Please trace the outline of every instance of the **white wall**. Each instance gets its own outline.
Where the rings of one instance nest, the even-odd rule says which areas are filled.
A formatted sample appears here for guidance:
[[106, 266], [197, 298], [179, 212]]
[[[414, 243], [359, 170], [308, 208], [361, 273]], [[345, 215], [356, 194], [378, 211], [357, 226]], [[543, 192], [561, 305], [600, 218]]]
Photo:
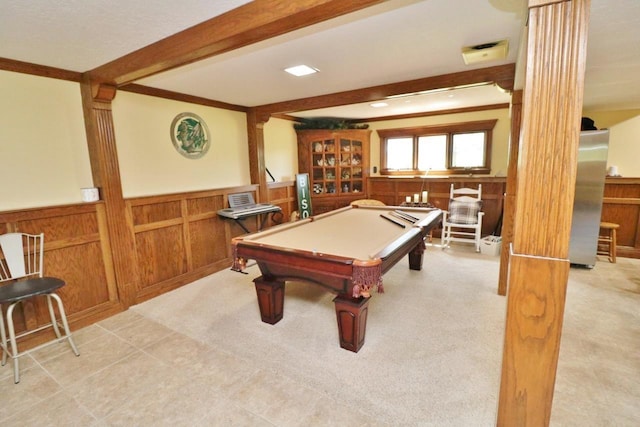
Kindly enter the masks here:
[[[264, 126], [263, 130], [264, 134], [265, 164], [277, 182], [293, 180], [298, 171], [297, 150], [297, 139], [294, 127], [292, 121], [274, 118], [271, 118]], [[267, 182], [271, 181], [268, 176]]]
[[93, 186], [83, 115], [79, 83], [0, 70], [0, 211], [76, 203], [81, 201], [81, 188]]
[[[211, 189], [250, 184], [250, 180], [246, 117], [245, 113], [186, 103], [127, 92], [119, 91], [112, 103], [112, 107], [121, 177], [124, 198]], [[202, 158], [196, 159], [185, 158], [174, 148], [171, 138], [171, 124], [176, 115], [185, 112], [198, 114], [206, 123], [211, 135], [211, 145], [208, 151]]]
[[640, 115], [633, 118], [622, 122], [615, 125], [610, 128], [610, 136], [608, 158], [607, 166], [615, 165], [618, 169], [618, 173], [624, 177], [640, 177]]

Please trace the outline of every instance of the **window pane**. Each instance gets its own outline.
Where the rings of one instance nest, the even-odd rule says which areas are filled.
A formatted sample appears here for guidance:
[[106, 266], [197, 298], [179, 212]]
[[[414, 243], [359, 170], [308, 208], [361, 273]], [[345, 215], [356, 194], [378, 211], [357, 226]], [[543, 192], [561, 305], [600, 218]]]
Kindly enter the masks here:
[[386, 151], [386, 165], [388, 169], [396, 170], [405, 169], [413, 169], [413, 137], [404, 137], [402, 138], [391, 138], [387, 140]]
[[476, 133], [454, 134], [453, 136], [452, 149], [452, 159], [451, 166], [455, 168], [478, 167], [484, 167], [485, 151], [485, 132], [474, 132]]
[[418, 138], [418, 169], [423, 171], [436, 170], [443, 170], [447, 169], [446, 162], [446, 149], [447, 135], [433, 135], [431, 136], [423, 136]]

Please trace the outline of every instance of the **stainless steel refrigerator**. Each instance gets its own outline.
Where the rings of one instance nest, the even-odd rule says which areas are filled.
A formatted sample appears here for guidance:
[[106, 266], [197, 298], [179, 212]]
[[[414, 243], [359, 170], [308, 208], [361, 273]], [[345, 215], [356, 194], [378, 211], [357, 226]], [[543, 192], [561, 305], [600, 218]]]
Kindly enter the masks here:
[[597, 252], [599, 229], [601, 218], [608, 152], [609, 134], [608, 130], [581, 131], [580, 137], [574, 207], [570, 240], [569, 259], [572, 264], [583, 266], [591, 268], [595, 265]]

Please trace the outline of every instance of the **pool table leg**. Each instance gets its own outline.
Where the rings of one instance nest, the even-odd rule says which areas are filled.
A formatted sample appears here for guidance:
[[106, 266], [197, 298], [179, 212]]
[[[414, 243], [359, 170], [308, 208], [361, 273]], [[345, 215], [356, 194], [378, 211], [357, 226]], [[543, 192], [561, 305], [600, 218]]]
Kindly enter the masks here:
[[343, 294], [339, 294], [334, 300], [338, 326], [340, 346], [345, 349], [354, 352], [358, 352], [363, 345], [365, 340], [366, 326], [368, 310], [369, 298], [361, 298], [355, 299]]
[[266, 280], [261, 276], [253, 280], [254, 282], [262, 321], [270, 324], [274, 324], [280, 321], [283, 317], [284, 296], [285, 288], [285, 282], [276, 280]]
[[422, 269], [423, 259], [423, 255], [426, 248], [425, 244], [424, 239], [408, 254], [409, 258], [409, 268], [412, 270], [416, 270], [420, 271]]

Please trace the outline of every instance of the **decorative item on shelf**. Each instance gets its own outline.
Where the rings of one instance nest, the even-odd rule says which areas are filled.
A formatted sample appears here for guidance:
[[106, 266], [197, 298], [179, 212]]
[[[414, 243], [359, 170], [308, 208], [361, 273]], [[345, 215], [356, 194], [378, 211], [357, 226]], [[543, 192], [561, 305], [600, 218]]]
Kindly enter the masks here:
[[345, 183], [343, 186], [342, 191], [346, 193], [347, 192], [349, 192], [349, 188], [348, 184]]
[[621, 176], [618, 171], [618, 167], [613, 165], [611, 166], [610, 166], [607, 172], [607, 176], [610, 177], [619, 177]]
[[316, 194], [321, 194], [322, 192], [322, 185], [320, 184], [314, 184], [313, 187], [313, 192]]
[[322, 152], [323, 150], [323, 148], [322, 143], [318, 142], [317, 141], [314, 145], [314, 152]]
[[428, 201], [428, 191], [422, 191], [422, 200], [421, 198], [422, 203], [427, 203]]
[[335, 164], [335, 157], [330, 157], [329, 156], [328, 161], [329, 166], [334, 166]]
[[347, 168], [347, 170], [343, 170], [341, 176], [342, 179], [349, 179], [350, 177], [350, 172]]

